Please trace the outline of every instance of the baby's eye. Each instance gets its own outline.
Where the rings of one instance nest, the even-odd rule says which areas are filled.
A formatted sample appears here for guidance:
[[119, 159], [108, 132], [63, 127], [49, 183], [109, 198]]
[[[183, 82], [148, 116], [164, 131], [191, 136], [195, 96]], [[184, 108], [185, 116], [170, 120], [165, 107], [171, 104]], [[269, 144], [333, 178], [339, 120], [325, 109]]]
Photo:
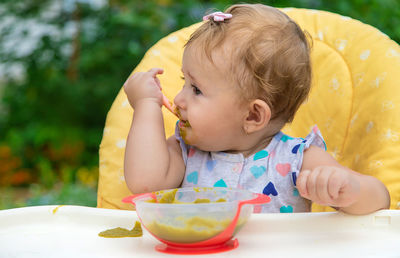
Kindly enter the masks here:
[[193, 92], [195, 95], [199, 95], [203, 93], [199, 90], [199, 88], [194, 85], [191, 85], [193, 90]]

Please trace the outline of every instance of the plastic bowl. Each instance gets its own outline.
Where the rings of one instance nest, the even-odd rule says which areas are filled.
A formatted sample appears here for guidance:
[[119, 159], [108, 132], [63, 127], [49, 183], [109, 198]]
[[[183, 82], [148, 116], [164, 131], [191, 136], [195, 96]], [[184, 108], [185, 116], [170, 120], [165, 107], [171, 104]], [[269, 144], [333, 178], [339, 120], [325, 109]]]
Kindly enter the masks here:
[[[144, 227], [154, 236], [162, 242], [170, 246], [181, 247], [202, 247], [213, 246], [225, 243], [233, 237], [248, 220], [253, 210], [253, 204], [259, 204], [269, 202], [269, 197], [265, 195], [253, 193], [246, 190], [220, 187], [210, 188], [194, 187], [196, 188], [182, 188], [166, 190], [124, 198], [124, 202], [131, 202], [135, 204], [137, 213]], [[168, 202], [175, 201], [172, 203], [163, 203], [167, 200]]]

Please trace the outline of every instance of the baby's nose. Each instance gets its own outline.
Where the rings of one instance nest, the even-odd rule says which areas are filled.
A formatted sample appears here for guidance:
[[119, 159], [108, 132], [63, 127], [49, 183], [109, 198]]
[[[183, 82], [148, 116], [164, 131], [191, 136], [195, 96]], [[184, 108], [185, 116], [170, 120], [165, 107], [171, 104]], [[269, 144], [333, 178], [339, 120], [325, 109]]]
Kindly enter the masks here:
[[176, 106], [180, 109], [186, 109], [186, 102], [184, 97], [184, 93], [182, 89], [175, 97], [174, 100], [175, 107]]

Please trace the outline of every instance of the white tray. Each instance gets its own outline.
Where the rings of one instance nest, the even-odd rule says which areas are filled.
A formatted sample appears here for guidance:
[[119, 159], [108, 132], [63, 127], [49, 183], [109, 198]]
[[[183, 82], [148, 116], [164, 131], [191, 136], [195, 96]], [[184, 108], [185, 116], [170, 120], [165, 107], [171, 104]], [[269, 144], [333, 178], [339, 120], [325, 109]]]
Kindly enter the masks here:
[[[361, 216], [352, 216], [334, 212], [328, 213], [268, 214], [253, 214], [248, 222], [238, 234], [239, 245], [237, 249], [223, 253], [208, 255], [214, 257], [244, 257], [248, 258], [259, 257], [319, 257], [400, 257], [400, 210], [384, 210], [369, 215]], [[138, 218], [135, 211], [112, 210], [77, 206], [37, 206], [0, 211], [0, 258], [25, 257], [38, 257], [42, 258], [61, 257], [75, 258], [82, 257], [116, 257], [121, 258], [130, 257], [172, 257], [174, 256], [156, 252], [153, 247], [160, 243], [144, 230], [144, 237], [134, 238], [103, 238], [98, 236], [98, 232], [117, 227], [131, 229]]]

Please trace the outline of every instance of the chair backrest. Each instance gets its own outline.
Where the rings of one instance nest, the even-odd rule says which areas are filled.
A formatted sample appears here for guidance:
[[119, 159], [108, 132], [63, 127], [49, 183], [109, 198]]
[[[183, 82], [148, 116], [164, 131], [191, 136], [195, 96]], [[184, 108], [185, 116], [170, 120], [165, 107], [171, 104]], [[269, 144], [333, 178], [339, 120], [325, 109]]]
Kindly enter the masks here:
[[[313, 87], [308, 101], [301, 106], [292, 123], [284, 128], [285, 133], [295, 136], [305, 136], [313, 125], [317, 124], [326, 141], [328, 151], [342, 164], [362, 173], [375, 176], [384, 182], [390, 191], [392, 201], [391, 208], [400, 208], [400, 163], [397, 158], [400, 148], [400, 46], [376, 29], [353, 19], [328, 12], [303, 9], [287, 8], [282, 10], [295, 20], [301, 27], [309, 32], [313, 39], [312, 59], [313, 73]], [[115, 100], [108, 114], [100, 149], [100, 170], [98, 192], [98, 207], [107, 208], [132, 209], [120, 200], [131, 193], [124, 183], [123, 165], [125, 142], [129, 129], [133, 112], [122, 89]], [[141, 62], [134, 71], [145, 71], [155, 66], [165, 68], [164, 74], [159, 77], [165, 94], [171, 100], [181, 88], [180, 69], [184, 44], [191, 34], [200, 24], [196, 24], [170, 34], [149, 49]], [[163, 110], [167, 137], [173, 134], [176, 118], [167, 111]], [[313, 211], [331, 210], [327, 207], [313, 205]]]

